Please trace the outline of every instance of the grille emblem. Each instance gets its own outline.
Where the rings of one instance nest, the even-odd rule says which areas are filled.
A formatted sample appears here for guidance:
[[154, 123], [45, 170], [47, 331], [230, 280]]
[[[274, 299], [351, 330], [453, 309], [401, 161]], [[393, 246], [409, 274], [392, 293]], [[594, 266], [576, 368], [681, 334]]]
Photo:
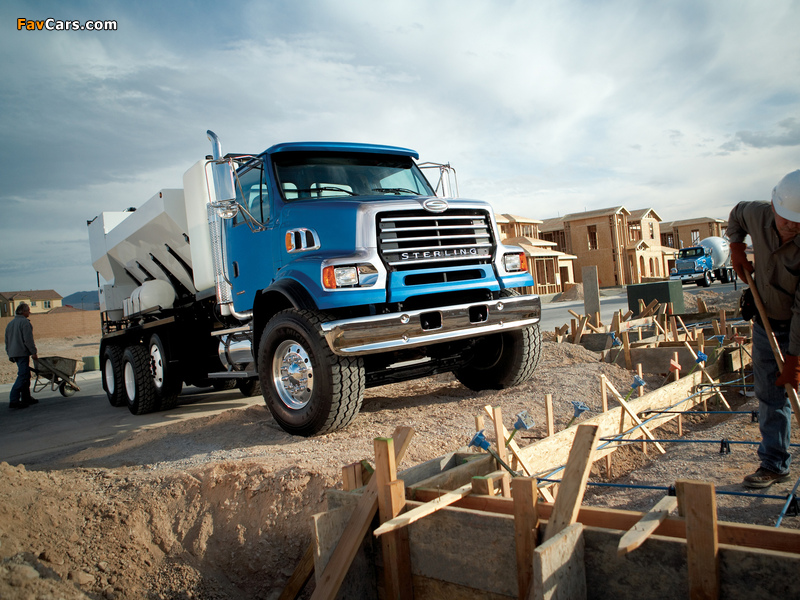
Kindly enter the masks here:
[[446, 211], [448, 207], [448, 204], [445, 200], [437, 198], [429, 198], [422, 203], [425, 210], [435, 213], [440, 213]]

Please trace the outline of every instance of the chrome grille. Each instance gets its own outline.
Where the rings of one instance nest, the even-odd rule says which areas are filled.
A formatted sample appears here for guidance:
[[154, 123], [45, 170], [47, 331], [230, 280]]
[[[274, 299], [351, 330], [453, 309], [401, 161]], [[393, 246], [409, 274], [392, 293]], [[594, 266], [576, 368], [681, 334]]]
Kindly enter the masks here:
[[378, 243], [381, 256], [390, 270], [404, 270], [462, 265], [487, 264], [491, 261], [493, 244], [489, 215], [480, 210], [460, 210], [456, 209], [440, 214], [432, 214], [426, 211], [412, 211], [378, 214]]

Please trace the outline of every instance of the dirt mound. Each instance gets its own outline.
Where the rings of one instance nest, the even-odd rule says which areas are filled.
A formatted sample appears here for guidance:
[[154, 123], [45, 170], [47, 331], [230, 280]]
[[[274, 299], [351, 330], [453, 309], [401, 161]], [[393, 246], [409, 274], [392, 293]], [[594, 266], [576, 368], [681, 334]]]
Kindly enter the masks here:
[[705, 303], [706, 307], [709, 312], [717, 312], [721, 310], [732, 311], [737, 311], [739, 306], [739, 300], [742, 293], [741, 287], [739, 290], [722, 293], [706, 289], [702, 289], [691, 293], [687, 291], [683, 291], [684, 305], [684, 309], [686, 313], [695, 313], [700, 312], [698, 308], [698, 299], [700, 299]]
[[568, 290], [563, 292], [553, 300], [558, 302], [565, 301], [569, 301], [584, 300], [584, 294], [583, 285], [580, 283], [575, 284]]

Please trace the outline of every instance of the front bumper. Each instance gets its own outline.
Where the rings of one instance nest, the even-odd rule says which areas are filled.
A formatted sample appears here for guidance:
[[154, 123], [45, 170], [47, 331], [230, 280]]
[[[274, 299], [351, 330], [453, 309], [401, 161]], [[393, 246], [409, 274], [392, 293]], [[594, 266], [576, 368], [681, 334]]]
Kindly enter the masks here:
[[443, 342], [480, 336], [498, 332], [519, 329], [538, 323], [541, 317], [541, 299], [535, 295], [505, 297], [491, 301], [380, 315], [333, 321], [321, 324], [321, 328], [332, 351], [340, 355], [362, 355], [416, 347]]
[[698, 281], [703, 280], [705, 276], [704, 272], [696, 272], [691, 274], [676, 274], [670, 276], [670, 280], [683, 282], [690, 281], [694, 282]]

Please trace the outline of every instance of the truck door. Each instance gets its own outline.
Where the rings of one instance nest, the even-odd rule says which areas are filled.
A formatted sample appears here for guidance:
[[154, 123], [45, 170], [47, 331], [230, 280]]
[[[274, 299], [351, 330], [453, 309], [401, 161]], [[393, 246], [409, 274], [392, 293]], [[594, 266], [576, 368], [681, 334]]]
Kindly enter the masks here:
[[252, 309], [256, 291], [265, 288], [274, 277], [273, 254], [271, 246], [273, 220], [271, 216], [272, 205], [268, 183], [264, 177], [263, 161], [258, 160], [244, 166], [237, 172], [236, 199], [241, 208], [235, 218], [225, 221], [225, 262], [232, 289], [234, 309], [238, 312]]

